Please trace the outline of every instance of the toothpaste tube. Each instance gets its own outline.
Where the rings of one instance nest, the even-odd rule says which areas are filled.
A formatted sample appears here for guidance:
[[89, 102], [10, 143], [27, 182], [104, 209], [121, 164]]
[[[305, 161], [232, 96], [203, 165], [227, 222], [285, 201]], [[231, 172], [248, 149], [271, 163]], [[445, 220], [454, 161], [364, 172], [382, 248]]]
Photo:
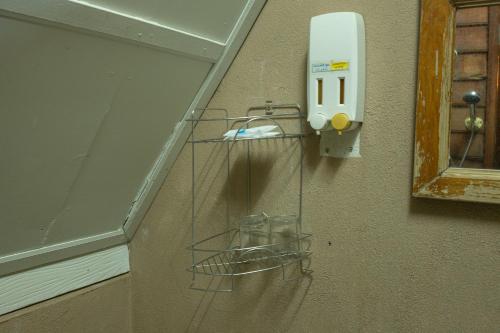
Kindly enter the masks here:
[[266, 125], [264, 126], [255, 127], [251, 128], [247, 128], [236, 130], [237, 129], [230, 130], [223, 135], [226, 140], [234, 139], [242, 138], [261, 138], [272, 137], [280, 135], [282, 133], [274, 131], [278, 127], [274, 125]]

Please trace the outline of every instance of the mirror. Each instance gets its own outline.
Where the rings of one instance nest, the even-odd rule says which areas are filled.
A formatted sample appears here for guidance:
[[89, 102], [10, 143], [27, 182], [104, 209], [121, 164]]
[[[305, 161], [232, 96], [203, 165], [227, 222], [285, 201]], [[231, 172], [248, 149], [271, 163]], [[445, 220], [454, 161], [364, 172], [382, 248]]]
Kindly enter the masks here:
[[417, 99], [415, 123], [415, 147], [414, 158], [413, 195], [419, 197], [494, 203], [500, 203], [500, 117], [498, 109], [499, 63], [499, 13], [500, 0], [421, 0], [421, 7]]
[[457, 8], [455, 23], [453, 78], [452, 89], [452, 109], [450, 113], [450, 167], [492, 169], [500, 169], [500, 122], [498, 102], [499, 92], [498, 86], [499, 68], [499, 40], [498, 32], [500, 20], [500, 5], [465, 8]]

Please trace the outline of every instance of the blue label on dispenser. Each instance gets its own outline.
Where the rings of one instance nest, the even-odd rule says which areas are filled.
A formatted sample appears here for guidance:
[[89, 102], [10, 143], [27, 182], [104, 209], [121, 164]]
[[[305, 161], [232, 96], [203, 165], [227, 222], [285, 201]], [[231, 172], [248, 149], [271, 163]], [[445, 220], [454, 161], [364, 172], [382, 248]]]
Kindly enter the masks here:
[[317, 64], [312, 64], [312, 73], [327, 72], [331, 71], [330, 70], [330, 64], [328, 63], [315, 63]]

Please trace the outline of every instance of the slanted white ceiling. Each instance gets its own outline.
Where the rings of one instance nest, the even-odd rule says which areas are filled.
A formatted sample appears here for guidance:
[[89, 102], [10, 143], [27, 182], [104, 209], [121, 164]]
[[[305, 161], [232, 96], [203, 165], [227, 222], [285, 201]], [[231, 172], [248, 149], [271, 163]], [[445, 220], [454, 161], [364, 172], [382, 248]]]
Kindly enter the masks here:
[[206, 102], [217, 85], [265, 1], [241, 0], [170, 0], [128, 1], [120, 0], [67, 1], [59, 0], [33, 1], [5, 0], [0, 2], [0, 128], [0, 275], [126, 241], [123, 227], [132, 209], [144, 211], [147, 201], [135, 202], [146, 192], [151, 198], [156, 187], [144, 187], [153, 173], [164, 175], [168, 165], [162, 162], [162, 172], [158, 173], [158, 163], [176, 154], [175, 146], [183, 143], [183, 118], [189, 110]]

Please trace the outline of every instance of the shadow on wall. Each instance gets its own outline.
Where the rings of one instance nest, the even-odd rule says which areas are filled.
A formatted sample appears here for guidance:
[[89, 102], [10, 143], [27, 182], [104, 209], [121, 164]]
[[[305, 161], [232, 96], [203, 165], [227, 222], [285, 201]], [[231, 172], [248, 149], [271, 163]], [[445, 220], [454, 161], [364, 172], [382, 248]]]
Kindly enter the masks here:
[[[207, 221], [221, 220], [221, 211], [229, 210], [227, 218], [234, 221], [248, 214], [258, 214], [263, 211], [274, 214], [279, 214], [281, 208], [287, 213], [298, 214], [299, 210], [298, 197], [300, 186], [299, 143], [291, 144], [279, 139], [253, 143], [253, 150], [261, 150], [257, 155], [252, 152], [251, 163], [248, 162], [246, 146], [242, 145], [231, 148], [231, 156], [229, 162], [226, 156], [226, 149], [222, 146], [215, 148], [210, 152], [204, 152], [207, 158], [196, 171], [196, 196], [195, 200], [196, 214], [200, 220]], [[249, 180], [251, 185], [249, 190]]]
[[449, 221], [450, 217], [454, 222], [468, 224], [474, 223], [491, 224], [500, 224], [500, 212], [497, 205], [480, 203], [455, 201], [423, 198], [410, 197], [410, 205], [409, 214], [411, 215], [424, 217], [419, 220], [423, 223], [436, 224], [436, 219], [430, 217], [444, 217], [439, 221]]
[[[237, 287], [232, 293], [224, 293], [204, 292], [190, 319], [184, 332], [206, 332], [211, 331], [210, 325], [210, 314], [218, 307], [217, 304], [224, 303], [233, 303], [232, 309], [246, 309], [250, 318], [253, 311], [257, 311], [262, 314], [262, 320], [266, 321], [272, 320], [281, 331], [285, 332], [292, 328], [294, 321], [302, 306], [312, 284], [314, 278], [310, 275], [303, 275], [302, 277], [288, 281], [281, 281], [280, 278], [281, 273], [274, 271], [239, 279], [235, 284]], [[256, 323], [241, 322], [239, 324], [233, 324], [228, 322], [240, 320], [247, 316], [227, 316], [228, 327], [247, 327]], [[274, 295], [274, 301], [270, 302], [268, 298], [262, 296], [268, 294]]]
[[313, 133], [311, 133], [304, 139], [304, 153], [305, 151], [304, 160], [304, 168], [310, 172], [315, 172], [321, 164], [325, 164], [327, 166], [323, 169], [331, 174], [327, 175], [332, 177], [335, 175], [342, 164], [345, 163], [346, 159], [334, 158], [325, 158], [320, 155], [320, 136]]

